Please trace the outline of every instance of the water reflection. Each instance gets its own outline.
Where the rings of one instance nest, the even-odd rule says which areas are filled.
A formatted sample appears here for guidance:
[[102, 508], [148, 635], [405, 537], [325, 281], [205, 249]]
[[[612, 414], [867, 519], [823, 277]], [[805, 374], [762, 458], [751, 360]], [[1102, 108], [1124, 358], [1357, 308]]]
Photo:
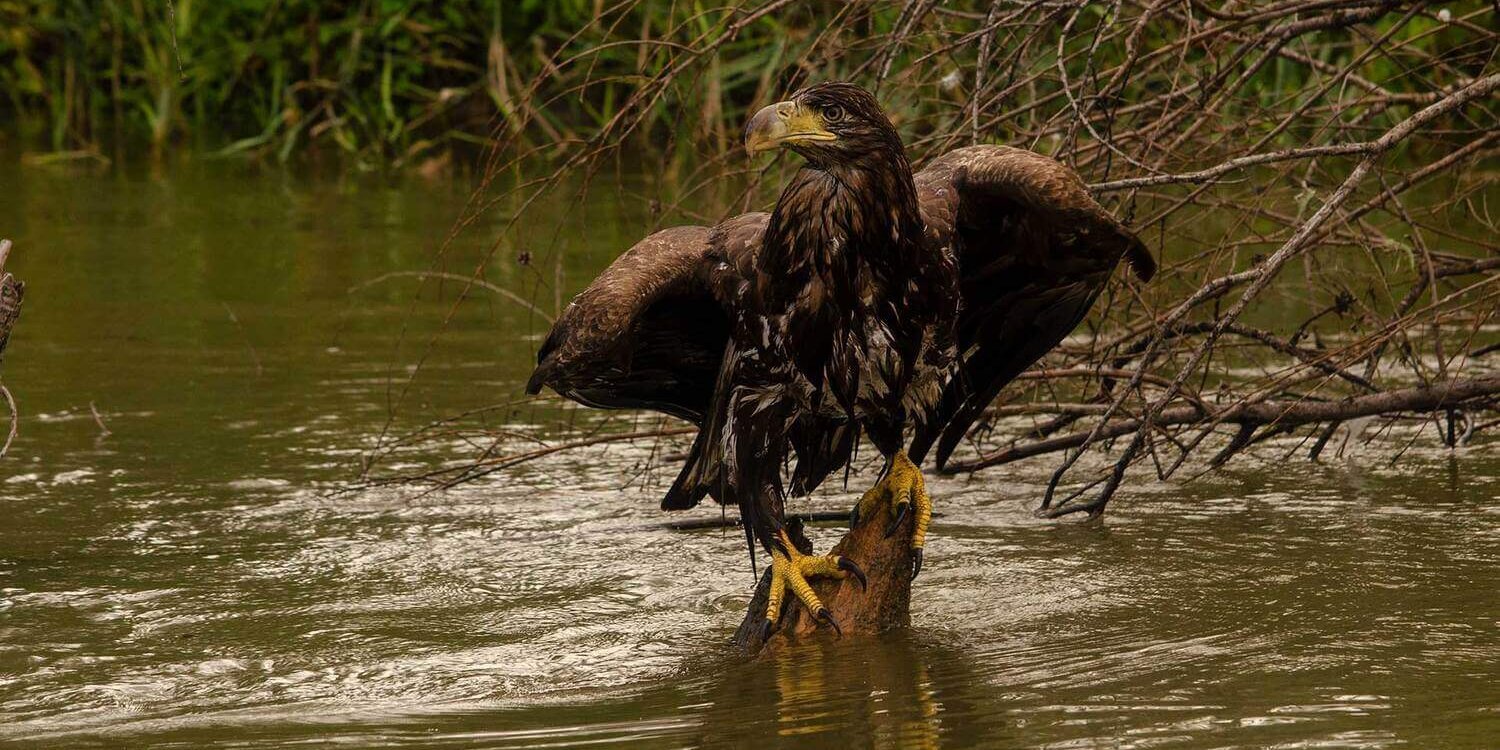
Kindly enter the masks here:
[[[874, 637], [822, 639], [796, 644], [726, 672], [722, 682], [707, 691], [723, 697], [706, 717], [706, 727], [742, 727], [756, 740], [744, 743], [826, 747], [831, 743], [878, 748], [938, 748], [945, 729], [966, 738], [981, 739], [982, 734], [973, 730], [971, 713], [963, 710], [962, 676], [945, 671], [946, 684], [934, 684], [930, 663], [935, 657], [949, 664], [963, 664], [961, 655], [937, 644], [918, 645], [922, 632], [910, 631]], [[697, 738], [706, 746], [722, 739], [717, 732]]]

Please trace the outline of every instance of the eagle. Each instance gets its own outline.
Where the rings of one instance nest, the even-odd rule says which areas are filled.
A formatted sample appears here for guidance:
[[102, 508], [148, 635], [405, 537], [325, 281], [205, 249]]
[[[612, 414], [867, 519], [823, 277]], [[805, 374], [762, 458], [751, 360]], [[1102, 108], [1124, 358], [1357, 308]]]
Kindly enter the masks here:
[[932, 507], [920, 466], [933, 448], [940, 468], [997, 392], [1079, 326], [1123, 257], [1143, 282], [1155, 273], [1156, 263], [1139, 238], [1096, 203], [1075, 171], [1046, 156], [1006, 145], [976, 145], [945, 152], [914, 174], [897, 131], [871, 92], [849, 82], [825, 82], [799, 89], [790, 99], [761, 108], [747, 123], [744, 139], [750, 154], [786, 148], [804, 160], [771, 211], [733, 216], [712, 227], [682, 226], [657, 231], [623, 253], [565, 308], [539, 350], [527, 391], [537, 395], [543, 386], [590, 408], [655, 410], [691, 422], [699, 428], [683, 467], [661, 503], [663, 510], [691, 509], [705, 497], [739, 507], [753, 567], [758, 544], [772, 559], [764, 633], [776, 628], [787, 590], [822, 624], [839, 625], [806, 581], [817, 576], [866, 578], [855, 560], [802, 553], [790, 540], [783, 514], [786, 497], [805, 494], [849, 463], [863, 437], [885, 458], [882, 473], [851, 512], [851, 525], [868, 522], [884, 511], [889, 533], [912, 522], [911, 576], [919, 574]]

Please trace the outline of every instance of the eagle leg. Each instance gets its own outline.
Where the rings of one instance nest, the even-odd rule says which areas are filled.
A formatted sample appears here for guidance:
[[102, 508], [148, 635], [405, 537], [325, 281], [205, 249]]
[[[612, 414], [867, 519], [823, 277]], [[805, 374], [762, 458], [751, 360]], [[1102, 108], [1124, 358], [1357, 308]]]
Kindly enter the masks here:
[[881, 477], [874, 486], [865, 492], [851, 513], [851, 528], [858, 526], [861, 522], [875, 517], [883, 504], [890, 516], [886, 532], [887, 537], [896, 532], [908, 516], [913, 516], [912, 553], [912, 579], [918, 575], [922, 567], [926, 533], [931, 521], [932, 503], [925, 486], [925, 479], [920, 470], [907, 456], [904, 451], [898, 451], [889, 461]]
[[779, 532], [781, 544], [772, 550], [772, 575], [766, 610], [766, 619], [762, 626], [762, 640], [769, 635], [779, 622], [786, 593], [789, 589], [813, 615], [815, 619], [826, 623], [841, 635], [841, 629], [829, 610], [824, 606], [808, 582], [808, 577], [825, 576], [842, 579], [852, 575], [859, 582], [862, 589], [867, 585], [866, 576], [859, 566], [848, 558], [836, 555], [805, 555], [799, 552], [783, 530]]

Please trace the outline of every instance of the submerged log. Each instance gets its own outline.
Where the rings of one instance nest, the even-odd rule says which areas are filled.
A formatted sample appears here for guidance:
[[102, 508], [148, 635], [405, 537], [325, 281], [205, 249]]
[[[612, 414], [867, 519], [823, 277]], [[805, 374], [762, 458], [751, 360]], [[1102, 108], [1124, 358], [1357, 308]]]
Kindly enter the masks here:
[[[19, 317], [24, 285], [11, 274], [3, 272], [12, 247], [11, 240], [0, 239], [0, 359], [2, 359], [11, 331]], [[0, 381], [0, 398], [3, 398], [9, 410], [10, 420], [7, 436], [0, 448], [0, 457], [5, 456], [17, 435], [19, 417], [15, 400], [8, 388]]]
[[[866, 572], [868, 586], [863, 590], [853, 577], [843, 579], [817, 578], [810, 581], [813, 589], [838, 622], [842, 635], [836, 636], [831, 628], [818, 622], [789, 592], [778, 628], [764, 641], [760, 638], [770, 583], [770, 569], [764, 571], [744, 618], [734, 637], [734, 644], [746, 655], [769, 653], [792, 642], [812, 637], [857, 637], [908, 626], [910, 621], [912, 519], [908, 517], [889, 537], [885, 536], [886, 522], [872, 519], [847, 532], [830, 552], [852, 559]], [[809, 554], [814, 550], [804, 534], [801, 520], [793, 519], [786, 524], [788, 532], [802, 553]]]
[[24, 285], [8, 273], [3, 272], [12, 247], [11, 240], [0, 239], [0, 356], [2, 357], [10, 334], [20, 313]]

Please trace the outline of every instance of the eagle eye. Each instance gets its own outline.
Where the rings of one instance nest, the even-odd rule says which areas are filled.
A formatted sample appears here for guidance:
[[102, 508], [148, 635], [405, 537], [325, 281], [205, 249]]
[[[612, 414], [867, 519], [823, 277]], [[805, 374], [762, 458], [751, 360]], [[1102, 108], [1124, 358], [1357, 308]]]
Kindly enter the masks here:
[[845, 116], [845, 111], [840, 105], [830, 105], [822, 109], [821, 114], [825, 122], [830, 123], [837, 123], [843, 120]]

